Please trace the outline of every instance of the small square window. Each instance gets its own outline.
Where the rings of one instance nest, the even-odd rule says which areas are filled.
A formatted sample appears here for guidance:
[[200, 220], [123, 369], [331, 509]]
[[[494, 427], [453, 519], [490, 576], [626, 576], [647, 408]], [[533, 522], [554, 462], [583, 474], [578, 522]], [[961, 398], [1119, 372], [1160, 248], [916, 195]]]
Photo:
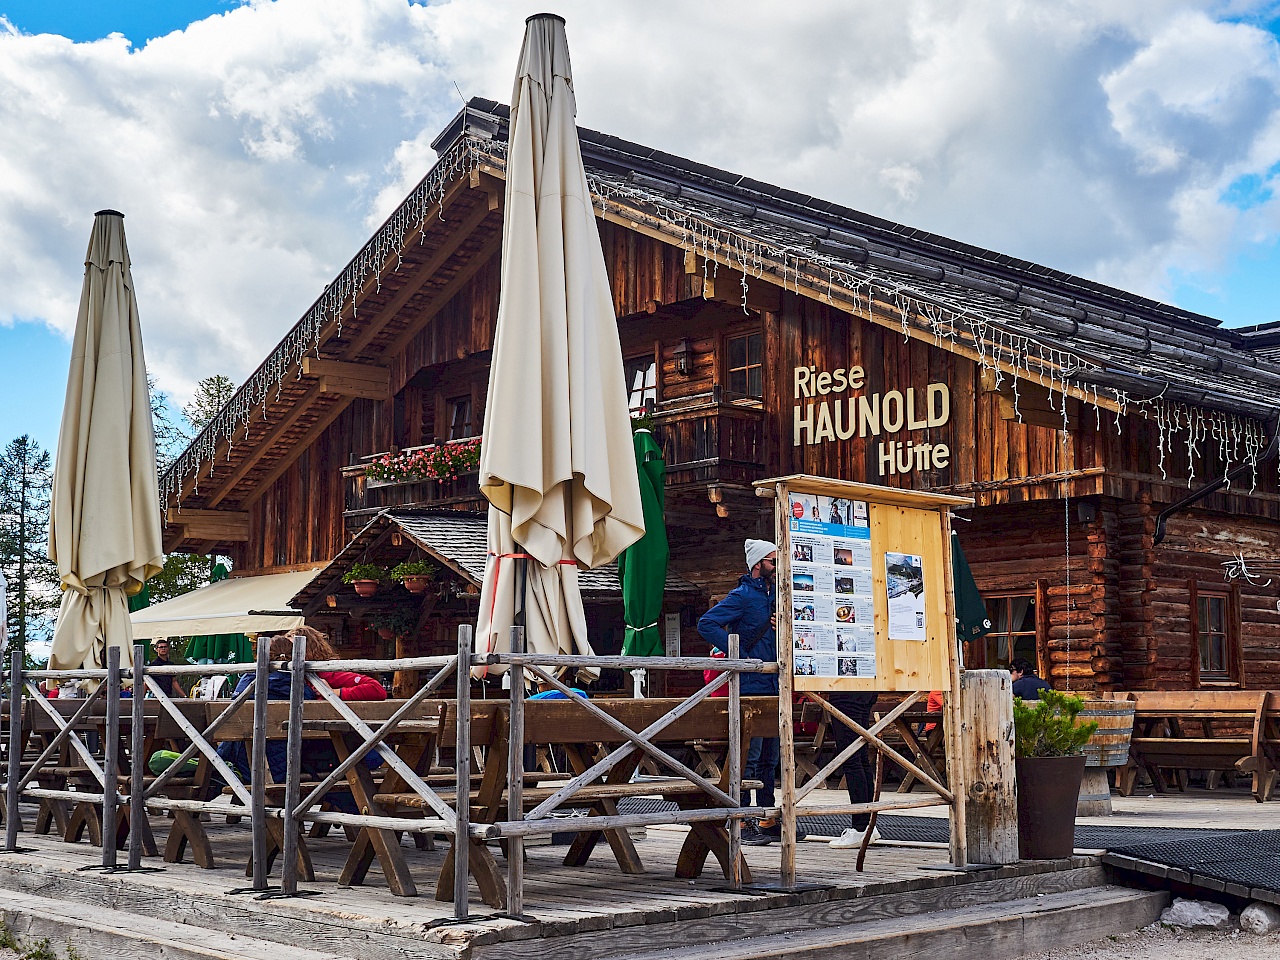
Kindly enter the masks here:
[[1199, 656], [1199, 675], [1202, 680], [1231, 681], [1229, 596], [1199, 594], [1197, 598], [1197, 641]]

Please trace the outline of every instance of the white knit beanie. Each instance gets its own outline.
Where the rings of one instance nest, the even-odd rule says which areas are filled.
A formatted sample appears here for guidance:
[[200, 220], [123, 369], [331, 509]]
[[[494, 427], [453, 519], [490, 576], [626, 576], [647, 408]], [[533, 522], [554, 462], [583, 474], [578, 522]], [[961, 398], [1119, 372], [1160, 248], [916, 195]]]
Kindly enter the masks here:
[[745, 552], [747, 567], [750, 572], [762, 560], [770, 554], [776, 552], [776, 547], [772, 542], [748, 538], [745, 542]]

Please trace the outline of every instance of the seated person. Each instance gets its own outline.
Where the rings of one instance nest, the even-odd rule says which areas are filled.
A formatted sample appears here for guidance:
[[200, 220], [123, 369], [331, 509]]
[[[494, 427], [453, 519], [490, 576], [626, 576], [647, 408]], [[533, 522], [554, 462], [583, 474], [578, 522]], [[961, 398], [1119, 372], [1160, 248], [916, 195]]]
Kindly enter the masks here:
[[1035, 668], [1026, 658], [1018, 658], [1013, 661], [1010, 667], [1013, 696], [1020, 698], [1025, 701], [1034, 700], [1039, 700], [1041, 691], [1051, 689], [1050, 685], [1036, 674]]
[[[291, 660], [294, 635], [307, 637], [307, 661], [336, 659], [336, 653], [323, 634], [304, 626], [290, 631], [259, 635], [256, 642], [269, 642], [272, 662]], [[386, 690], [377, 680], [360, 674], [338, 671], [319, 674], [346, 701], [386, 699]], [[337, 767], [340, 761], [329, 739], [305, 739], [302, 746], [303, 780], [319, 780]], [[248, 746], [244, 741], [223, 742], [217, 752], [246, 784], [250, 782]], [[275, 784], [283, 784], [287, 776], [287, 740], [273, 739], [266, 742], [267, 767]], [[275, 670], [268, 675], [268, 699], [290, 699], [292, 675], [287, 670]], [[342, 812], [358, 813], [354, 800], [348, 792], [327, 793], [325, 800]], [[364, 761], [371, 770], [380, 766], [383, 760], [376, 749], [365, 755]], [[239, 694], [253, 682], [254, 673], [247, 673], [237, 684], [234, 694]], [[305, 699], [316, 699], [314, 691], [309, 684], [304, 693]]]

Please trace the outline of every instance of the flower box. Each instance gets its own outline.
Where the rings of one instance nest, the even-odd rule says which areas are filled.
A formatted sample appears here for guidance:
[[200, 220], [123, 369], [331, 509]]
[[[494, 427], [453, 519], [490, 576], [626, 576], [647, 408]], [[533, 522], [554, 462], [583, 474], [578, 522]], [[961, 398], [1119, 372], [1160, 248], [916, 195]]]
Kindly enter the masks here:
[[368, 463], [365, 469], [366, 486], [370, 488], [386, 487], [434, 481], [452, 481], [477, 471], [480, 457], [481, 438], [475, 437], [380, 455]]

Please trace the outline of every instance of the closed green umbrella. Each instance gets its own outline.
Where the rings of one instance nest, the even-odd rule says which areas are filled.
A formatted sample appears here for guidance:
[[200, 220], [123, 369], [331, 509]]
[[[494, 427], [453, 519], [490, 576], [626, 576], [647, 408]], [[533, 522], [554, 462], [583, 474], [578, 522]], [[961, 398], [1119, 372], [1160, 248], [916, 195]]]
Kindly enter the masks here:
[[649, 429], [635, 430], [633, 439], [646, 534], [618, 556], [618, 567], [623, 596], [625, 632], [622, 654], [632, 656], [661, 656], [664, 652], [664, 644], [658, 622], [661, 618], [669, 550], [664, 517], [665, 491], [665, 464], [661, 450]]
[[[185, 649], [186, 658], [195, 662], [207, 661], [214, 663], [243, 663], [252, 662], [255, 658], [253, 648], [245, 634], [240, 633], [192, 636]], [[216, 564], [209, 579], [211, 583], [229, 579], [229, 573], [224, 564]]]
[[985, 602], [977, 587], [955, 531], [952, 531], [952, 551], [953, 579], [958, 638], [962, 641], [976, 640], [991, 631], [992, 624], [988, 617]]

